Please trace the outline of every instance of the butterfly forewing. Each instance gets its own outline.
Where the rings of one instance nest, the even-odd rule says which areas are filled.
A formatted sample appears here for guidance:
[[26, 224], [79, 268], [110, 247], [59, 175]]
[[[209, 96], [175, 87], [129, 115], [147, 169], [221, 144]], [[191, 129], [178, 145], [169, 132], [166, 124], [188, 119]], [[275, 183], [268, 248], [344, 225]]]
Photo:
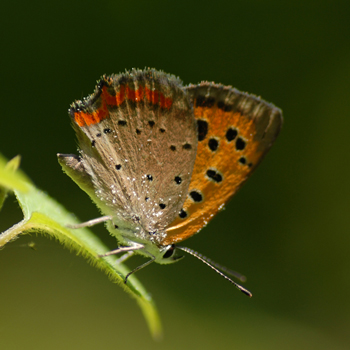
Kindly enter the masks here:
[[198, 128], [198, 149], [188, 194], [182, 210], [167, 231], [167, 236], [162, 244], [169, 244], [181, 241], [193, 235], [209, 222], [212, 218], [235, 193], [255, 169], [273, 143], [280, 130], [282, 122], [282, 114], [281, 110], [255, 96], [240, 92], [230, 87], [208, 83], [202, 83], [198, 85], [192, 85], [187, 88], [193, 106]]
[[134, 70], [128, 73], [102, 78], [97, 87], [95, 93], [84, 101], [75, 103], [70, 111], [79, 141], [81, 160], [85, 170], [90, 176], [94, 184], [95, 194], [93, 198], [103, 213], [115, 217], [115, 222], [129, 226], [141, 225], [146, 232], [155, 232], [164, 230], [175, 218], [182, 207], [187, 194], [197, 149], [197, 128], [189, 98], [180, 81], [173, 76], [153, 70], [138, 71]]

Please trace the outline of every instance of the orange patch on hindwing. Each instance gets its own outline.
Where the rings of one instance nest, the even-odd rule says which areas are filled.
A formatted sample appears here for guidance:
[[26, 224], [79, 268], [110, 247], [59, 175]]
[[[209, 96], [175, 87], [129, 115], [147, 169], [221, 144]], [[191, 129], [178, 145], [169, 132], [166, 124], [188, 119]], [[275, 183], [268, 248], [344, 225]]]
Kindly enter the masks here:
[[[281, 112], [276, 108], [253, 96], [243, 94], [237, 98], [241, 103], [237, 103], [232, 108], [209, 97], [203, 107], [194, 96], [194, 113], [198, 126], [198, 149], [188, 194], [178, 218], [171, 224], [167, 231], [167, 236], [162, 244], [171, 244], [181, 241], [193, 235], [206, 225], [223, 206], [237, 191], [253, 171], [269, 148], [278, 133], [282, 119], [276, 115]], [[265, 137], [270, 138], [270, 142], [266, 142]], [[266, 132], [262, 131], [266, 127]]]

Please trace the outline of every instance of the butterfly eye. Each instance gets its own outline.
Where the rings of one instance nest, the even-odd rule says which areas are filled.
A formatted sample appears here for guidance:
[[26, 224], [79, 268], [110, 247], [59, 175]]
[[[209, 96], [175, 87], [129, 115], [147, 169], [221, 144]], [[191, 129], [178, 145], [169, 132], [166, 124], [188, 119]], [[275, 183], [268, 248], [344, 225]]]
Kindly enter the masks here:
[[173, 245], [164, 253], [163, 258], [165, 259], [170, 258], [173, 254], [175, 250], [175, 245]]

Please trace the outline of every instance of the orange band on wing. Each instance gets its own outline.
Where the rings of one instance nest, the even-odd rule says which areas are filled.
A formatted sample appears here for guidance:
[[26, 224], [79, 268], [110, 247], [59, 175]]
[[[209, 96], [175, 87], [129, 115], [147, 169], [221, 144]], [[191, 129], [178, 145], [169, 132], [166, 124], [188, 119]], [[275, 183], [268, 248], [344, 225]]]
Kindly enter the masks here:
[[106, 86], [103, 86], [101, 94], [99, 98], [101, 102], [99, 108], [92, 112], [88, 112], [78, 111], [74, 113], [74, 119], [78, 126], [82, 127], [96, 124], [109, 117], [108, 106], [119, 106], [123, 103], [125, 99], [137, 103], [145, 99], [150, 103], [154, 105], [159, 104], [161, 108], [171, 109], [170, 108], [173, 102], [172, 98], [165, 97], [163, 93], [156, 90], [152, 90], [146, 87], [141, 86], [135, 90], [129, 88], [129, 86], [121, 85], [119, 88], [119, 92], [114, 96], [109, 93]]
[[104, 103], [101, 108], [91, 113], [82, 112], [75, 112], [74, 115], [75, 122], [81, 127], [87, 125], [87, 126], [99, 123], [100, 122], [107, 117], [108, 113], [107, 108], [105, 103]]

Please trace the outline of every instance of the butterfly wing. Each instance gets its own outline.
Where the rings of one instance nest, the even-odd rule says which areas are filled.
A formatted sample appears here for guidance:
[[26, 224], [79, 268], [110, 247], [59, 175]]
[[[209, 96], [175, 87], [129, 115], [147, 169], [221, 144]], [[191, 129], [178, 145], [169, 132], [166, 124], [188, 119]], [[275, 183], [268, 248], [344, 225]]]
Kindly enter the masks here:
[[198, 145], [197, 154], [187, 197], [183, 207], [178, 216], [168, 229], [166, 238], [161, 244], [169, 244], [179, 242], [193, 235], [209, 222], [213, 217], [236, 192], [247, 179], [257, 166], [270, 148], [279, 133], [282, 123], [282, 111], [276, 107], [255, 96], [244, 93], [232, 88], [205, 82], [198, 85], [190, 85], [187, 89], [194, 107], [194, 113], [198, 128]]
[[197, 136], [196, 125], [191, 104], [187, 93], [178, 79], [171, 75], [150, 69], [142, 71], [138, 70], [102, 78], [93, 94], [86, 99], [73, 104], [70, 111], [80, 148], [80, 157], [60, 155], [60, 161], [68, 175], [90, 195], [104, 214], [112, 216], [114, 222], [120, 230], [130, 228], [131, 234], [145, 234], [141, 239], [148, 239], [151, 232], [156, 241], [162, 237], [165, 229], [175, 218], [182, 206], [187, 193], [197, 149]]

